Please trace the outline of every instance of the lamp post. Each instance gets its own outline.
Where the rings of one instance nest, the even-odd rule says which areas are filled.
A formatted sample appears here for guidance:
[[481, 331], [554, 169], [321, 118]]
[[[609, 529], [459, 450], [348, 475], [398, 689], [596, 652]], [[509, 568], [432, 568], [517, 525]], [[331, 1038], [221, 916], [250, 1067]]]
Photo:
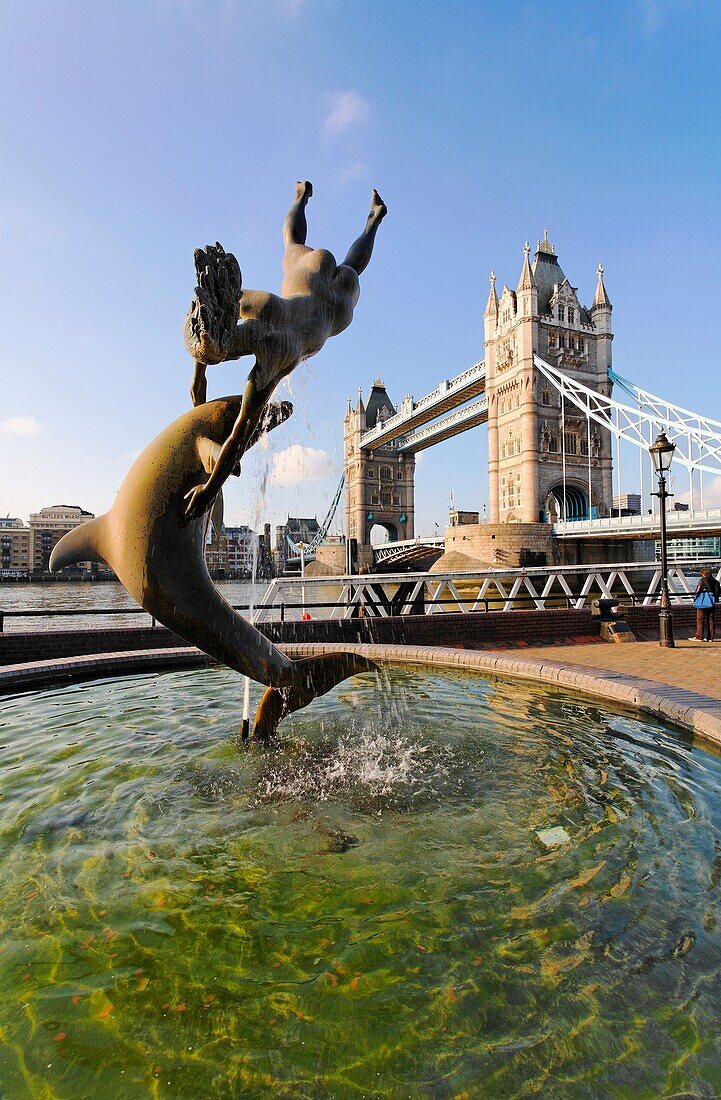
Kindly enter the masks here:
[[661, 599], [659, 617], [659, 645], [663, 647], [675, 647], [668, 581], [666, 517], [666, 500], [669, 495], [666, 488], [666, 478], [676, 446], [666, 438], [666, 434], [662, 430], [649, 450], [658, 481], [658, 493], [652, 494], [659, 497], [661, 546]]

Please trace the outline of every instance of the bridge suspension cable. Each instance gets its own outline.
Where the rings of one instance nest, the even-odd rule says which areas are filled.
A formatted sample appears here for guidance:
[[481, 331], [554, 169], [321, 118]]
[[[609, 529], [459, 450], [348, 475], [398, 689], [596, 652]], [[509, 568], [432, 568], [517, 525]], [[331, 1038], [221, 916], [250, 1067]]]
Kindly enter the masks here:
[[667, 426], [675, 422], [683, 433], [689, 431], [689, 425], [693, 425], [696, 432], [707, 435], [721, 443], [721, 422], [686, 409], [637, 386], [633, 382], [609, 369], [609, 378], [633, 398], [639, 406], [654, 414]]
[[[305, 547], [304, 552], [306, 557], [313, 554], [317, 548], [326, 538], [334, 519], [342, 494], [345, 483], [345, 475], [342, 474], [336, 489], [333, 499], [326, 515], [318, 531], [314, 536], [310, 543]], [[296, 555], [300, 556], [300, 546], [292, 540], [286, 534], [286, 540], [290, 550]]]
[[[618, 440], [630, 443], [646, 452], [656, 433], [663, 430], [676, 446], [675, 461], [687, 467], [691, 471], [704, 471], [717, 476], [721, 475], [721, 423], [684, 409], [644, 391], [623, 379], [621, 388], [640, 403], [637, 408], [616, 401], [585, 386], [534, 355], [535, 366], [560, 394], [563, 403], [569, 401], [586, 416], [613, 434]], [[622, 377], [609, 372], [609, 376], [613, 382]]]

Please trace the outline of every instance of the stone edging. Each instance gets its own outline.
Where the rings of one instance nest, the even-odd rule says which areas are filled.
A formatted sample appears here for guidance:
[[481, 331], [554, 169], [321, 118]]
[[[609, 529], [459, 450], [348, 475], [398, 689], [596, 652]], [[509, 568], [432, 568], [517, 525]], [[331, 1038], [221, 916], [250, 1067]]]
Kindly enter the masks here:
[[[721, 700], [695, 692], [611, 670], [594, 670], [583, 666], [522, 657], [506, 652], [468, 650], [449, 647], [366, 644], [317, 643], [289, 645], [280, 648], [294, 658], [341, 651], [353, 651], [379, 663], [406, 664], [482, 673], [514, 678], [566, 689], [662, 719], [685, 729], [717, 748], [721, 747]], [[190, 668], [212, 663], [211, 659], [193, 647], [170, 648], [91, 655], [0, 667], [0, 693], [20, 692], [79, 679], [92, 679], [165, 669]]]
[[284, 646], [284, 651], [291, 657], [309, 656], [320, 652], [353, 651], [379, 663], [414, 664], [430, 667], [480, 672], [569, 689], [580, 694], [632, 709], [672, 723], [692, 732], [696, 737], [721, 749], [721, 700], [699, 693], [611, 670], [595, 670], [582, 665], [564, 664], [549, 660], [525, 658], [504, 652], [481, 651], [429, 646], [425, 647], [382, 645], [344, 645], [328, 644]]

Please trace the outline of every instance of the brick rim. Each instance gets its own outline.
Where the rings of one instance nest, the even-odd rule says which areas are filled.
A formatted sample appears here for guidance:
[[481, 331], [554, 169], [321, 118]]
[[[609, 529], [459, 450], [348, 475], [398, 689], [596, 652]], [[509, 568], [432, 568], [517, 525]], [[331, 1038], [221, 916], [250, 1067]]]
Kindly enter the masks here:
[[[382, 665], [412, 665], [506, 677], [566, 690], [579, 695], [662, 720], [693, 734], [696, 739], [717, 750], [721, 750], [721, 701], [703, 694], [610, 670], [599, 671], [583, 666], [525, 657], [520, 653], [472, 650], [442, 646], [348, 643], [298, 643], [280, 647], [292, 658], [344, 651], [358, 653]], [[0, 693], [17, 694], [79, 680], [90, 680], [171, 669], [200, 667], [216, 663], [194, 647], [175, 647], [96, 654], [10, 665], [0, 668]]]

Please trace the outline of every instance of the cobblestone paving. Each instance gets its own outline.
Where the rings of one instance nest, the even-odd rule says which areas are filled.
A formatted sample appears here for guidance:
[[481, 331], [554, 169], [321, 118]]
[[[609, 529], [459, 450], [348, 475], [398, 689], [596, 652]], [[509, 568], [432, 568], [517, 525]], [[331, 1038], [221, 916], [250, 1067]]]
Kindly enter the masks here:
[[721, 699], [721, 640], [711, 643], [692, 642], [685, 639], [677, 639], [675, 649], [662, 648], [655, 642], [640, 642], [628, 644], [601, 644], [530, 646], [523, 648], [523, 656], [595, 669], [621, 672], [628, 676], [635, 676]]

